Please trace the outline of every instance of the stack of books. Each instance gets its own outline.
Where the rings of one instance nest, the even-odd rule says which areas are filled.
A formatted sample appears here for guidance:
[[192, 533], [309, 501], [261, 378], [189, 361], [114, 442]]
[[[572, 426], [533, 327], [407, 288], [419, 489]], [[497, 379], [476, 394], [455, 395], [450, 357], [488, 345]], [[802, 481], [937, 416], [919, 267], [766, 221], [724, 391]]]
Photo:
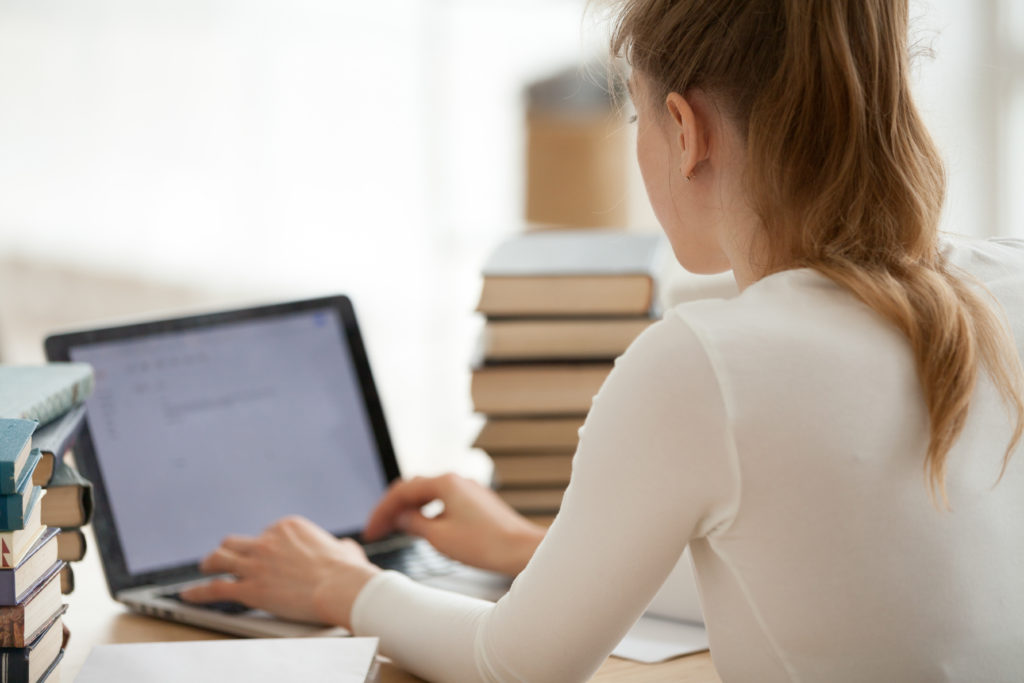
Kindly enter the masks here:
[[609, 230], [536, 231], [518, 235], [498, 246], [485, 265], [483, 286], [478, 310], [486, 316], [479, 358], [473, 370], [471, 392], [475, 409], [487, 418], [474, 446], [483, 449], [494, 461], [496, 490], [513, 508], [542, 522], [556, 513], [569, 478], [579, 430], [594, 396], [612, 368], [613, 361], [657, 316], [657, 277], [669, 262], [665, 239], [660, 235]]
[[78, 405], [51, 423], [37, 430], [33, 438], [34, 443], [41, 452], [42, 463], [46, 463], [43, 476], [37, 477], [35, 482], [44, 488], [46, 494], [42, 500], [41, 516], [43, 524], [60, 529], [57, 539], [59, 557], [66, 563], [61, 573], [61, 589], [66, 595], [74, 590], [74, 575], [71, 563], [80, 561], [84, 556], [87, 546], [82, 527], [90, 522], [93, 508], [93, 485], [79, 473], [72, 463], [74, 443], [85, 421], [85, 405]]
[[42, 501], [44, 493], [34, 480], [43, 459], [40, 450], [32, 447], [32, 435], [38, 423], [34, 420], [0, 418], [0, 555], [0, 679], [12, 683], [32, 683], [49, 679], [56, 680], [67, 636], [62, 619], [66, 606], [62, 604], [60, 573], [64, 564], [58, 557], [58, 529], [46, 525], [42, 518]]
[[[71, 461], [71, 450], [85, 422], [85, 400], [92, 392], [95, 382], [92, 367], [83, 363], [50, 363], [45, 365], [29, 366], [0, 365], [0, 418], [18, 418], [37, 421], [39, 425], [32, 435], [32, 442], [39, 455], [31, 482], [43, 489], [38, 512], [42, 525], [57, 528], [57, 545], [59, 558], [66, 563], [80, 561], [85, 554], [86, 542], [82, 529], [91, 519], [93, 495], [92, 485], [76, 470]], [[65, 595], [74, 589], [74, 576], [71, 564], [64, 564], [60, 574], [60, 585]]]

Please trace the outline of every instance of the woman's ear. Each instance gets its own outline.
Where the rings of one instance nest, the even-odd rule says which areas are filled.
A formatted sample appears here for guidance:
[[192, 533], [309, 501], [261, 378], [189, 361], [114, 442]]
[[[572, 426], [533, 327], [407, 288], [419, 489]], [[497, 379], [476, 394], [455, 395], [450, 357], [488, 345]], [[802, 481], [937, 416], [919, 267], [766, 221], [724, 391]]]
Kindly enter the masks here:
[[671, 123], [674, 127], [681, 157], [680, 162], [680, 170], [684, 177], [688, 179], [692, 177], [698, 164], [709, 157], [708, 128], [708, 123], [699, 113], [699, 109], [691, 105], [691, 101], [677, 92], [670, 92], [665, 101]]

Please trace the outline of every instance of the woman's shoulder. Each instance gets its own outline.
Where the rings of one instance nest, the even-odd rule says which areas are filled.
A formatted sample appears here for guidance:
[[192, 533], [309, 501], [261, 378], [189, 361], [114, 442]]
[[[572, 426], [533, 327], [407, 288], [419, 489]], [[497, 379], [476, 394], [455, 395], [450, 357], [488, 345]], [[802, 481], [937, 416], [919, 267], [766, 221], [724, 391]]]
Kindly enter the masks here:
[[807, 325], [819, 326], [825, 321], [842, 326], [849, 321], [851, 314], [862, 315], [864, 307], [848, 292], [817, 271], [807, 268], [801, 268], [777, 272], [761, 279], [744, 289], [737, 297], [692, 301], [676, 305], [667, 311], [665, 320], [676, 319], [698, 332], [717, 336], [738, 334], [745, 336], [755, 332], [763, 342], [775, 332], [788, 336]]
[[735, 377], [812, 376], [829, 377], [838, 361], [873, 364], [881, 357], [904, 359], [908, 352], [906, 340], [891, 324], [845, 289], [818, 272], [810, 269], [793, 269], [772, 274], [747, 287], [739, 296], [728, 299], [697, 301], [678, 305], [666, 313], [665, 320], [688, 328], [715, 368], [720, 381], [735, 385]]

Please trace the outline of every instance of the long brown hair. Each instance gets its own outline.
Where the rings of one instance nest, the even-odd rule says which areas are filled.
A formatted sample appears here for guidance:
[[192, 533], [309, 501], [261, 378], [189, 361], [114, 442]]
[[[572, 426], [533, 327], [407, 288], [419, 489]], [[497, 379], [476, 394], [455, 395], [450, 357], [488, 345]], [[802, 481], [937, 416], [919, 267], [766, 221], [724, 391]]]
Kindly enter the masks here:
[[938, 223], [946, 185], [942, 162], [909, 94], [908, 2], [897, 0], [624, 0], [619, 5], [612, 40], [612, 53], [623, 55], [645, 78], [655, 98], [700, 87], [729, 115], [746, 141], [748, 196], [762, 223], [767, 259], [763, 274], [796, 267], [811, 267], [845, 288], [900, 329], [910, 341], [930, 420], [930, 439], [924, 465], [931, 495], [939, 494], [948, 508], [945, 489], [946, 456], [963, 429], [980, 366], [988, 371], [1017, 425], [1003, 459], [1003, 472], [1024, 431], [1021, 360], [996, 304], [946, 264], [939, 250]]

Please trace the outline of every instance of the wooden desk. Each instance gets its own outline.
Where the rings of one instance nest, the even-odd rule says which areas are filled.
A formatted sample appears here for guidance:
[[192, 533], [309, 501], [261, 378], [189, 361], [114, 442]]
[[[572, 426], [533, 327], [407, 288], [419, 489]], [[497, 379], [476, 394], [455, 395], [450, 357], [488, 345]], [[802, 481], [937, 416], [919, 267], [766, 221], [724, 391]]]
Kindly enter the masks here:
[[[65, 619], [72, 632], [62, 671], [62, 680], [72, 682], [95, 644], [115, 643], [203, 640], [229, 638], [223, 634], [134, 614], [109, 597], [91, 530], [86, 528], [88, 547], [85, 559], [73, 565], [76, 581], [75, 591], [65, 599], [70, 606]], [[639, 683], [669, 680], [691, 683], [721, 683], [706, 652], [654, 665], [646, 665], [611, 657], [605, 662], [592, 680], [598, 682], [630, 681]], [[383, 683], [409, 683], [422, 680], [389, 663], [383, 663], [379, 680]]]

